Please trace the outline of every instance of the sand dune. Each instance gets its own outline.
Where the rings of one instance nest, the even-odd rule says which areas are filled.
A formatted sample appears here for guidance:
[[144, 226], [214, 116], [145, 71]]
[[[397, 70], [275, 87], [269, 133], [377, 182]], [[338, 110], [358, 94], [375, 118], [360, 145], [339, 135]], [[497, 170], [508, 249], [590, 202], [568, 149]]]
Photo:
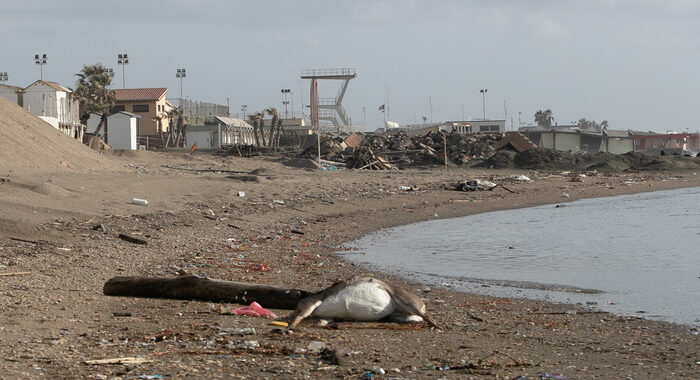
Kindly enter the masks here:
[[45, 122], [7, 99], [0, 97], [0, 170], [28, 168], [54, 170], [98, 170], [110, 169], [119, 167], [113, 160], [104, 156], [62, 133]]

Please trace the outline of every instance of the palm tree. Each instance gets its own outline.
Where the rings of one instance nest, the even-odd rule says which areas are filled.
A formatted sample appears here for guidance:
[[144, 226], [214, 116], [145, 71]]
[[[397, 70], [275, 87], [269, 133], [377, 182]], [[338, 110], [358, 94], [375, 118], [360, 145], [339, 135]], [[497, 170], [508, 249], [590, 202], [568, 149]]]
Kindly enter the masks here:
[[269, 147], [273, 145], [273, 143], [275, 135], [275, 130], [278, 126], [277, 127], [278, 122], [280, 119], [278, 111], [274, 107], [270, 107], [265, 110], [268, 114], [272, 116], [269, 135], [268, 146]]
[[[258, 112], [254, 114], [250, 114], [248, 117], [249, 122], [253, 126], [254, 130], [254, 135], [256, 146], [256, 147], [260, 148], [260, 142], [259, 131], [262, 119], [262, 112]], [[264, 141], [263, 139], [263, 143], [264, 145]]]
[[538, 126], [546, 128], [550, 128], [554, 119], [552, 111], [550, 109], [544, 110], [546, 111], [539, 110], [535, 113], [534, 118], [538, 125]]
[[74, 93], [78, 99], [82, 122], [86, 123], [91, 113], [96, 113], [102, 116], [95, 133], [99, 133], [104, 124], [106, 130], [107, 117], [115, 102], [115, 92], [107, 88], [112, 82], [112, 77], [108, 74], [107, 69], [100, 63], [92, 65], [84, 65], [82, 71], [76, 75], [78, 78]]

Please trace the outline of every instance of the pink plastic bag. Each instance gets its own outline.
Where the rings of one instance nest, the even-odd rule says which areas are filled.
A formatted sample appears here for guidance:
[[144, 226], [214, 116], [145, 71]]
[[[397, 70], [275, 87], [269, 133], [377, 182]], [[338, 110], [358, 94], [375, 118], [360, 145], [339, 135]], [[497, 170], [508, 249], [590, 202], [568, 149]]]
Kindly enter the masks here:
[[261, 305], [256, 302], [253, 302], [248, 306], [238, 308], [233, 311], [234, 314], [251, 316], [254, 317], [258, 317], [274, 319], [278, 317], [273, 313], [261, 307]]

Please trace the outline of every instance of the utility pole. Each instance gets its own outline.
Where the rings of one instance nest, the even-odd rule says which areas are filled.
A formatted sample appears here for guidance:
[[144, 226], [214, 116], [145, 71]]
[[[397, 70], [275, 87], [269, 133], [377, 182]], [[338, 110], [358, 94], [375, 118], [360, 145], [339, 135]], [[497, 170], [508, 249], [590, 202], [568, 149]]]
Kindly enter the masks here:
[[433, 114], [432, 101], [431, 97], [428, 98], [429, 102], [430, 119], [431, 125], [433, 122]]

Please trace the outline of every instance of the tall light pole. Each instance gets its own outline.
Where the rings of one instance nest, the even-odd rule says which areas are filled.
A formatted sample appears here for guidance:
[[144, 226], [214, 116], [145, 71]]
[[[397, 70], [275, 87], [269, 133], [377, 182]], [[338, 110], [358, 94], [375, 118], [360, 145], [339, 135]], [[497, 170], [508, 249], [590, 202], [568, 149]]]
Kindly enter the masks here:
[[108, 88], [110, 84], [111, 85], [113, 77], [114, 77], [114, 72], [112, 68], [108, 68], [108, 67], [104, 69], [106, 73], [109, 77], [110, 78], [109, 83], [107, 86]]
[[245, 122], [246, 114], [246, 110], [248, 106], [245, 104], [244, 103], [241, 107], [241, 111], [243, 112], [243, 119]]
[[5, 83], [3, 82], [7, 82], [9, 77], [7, 72], [0, 72], [0, 82]]
[[230, 117], [230, 100], [227, 96], [226, 98], [227, 106], [227, 117]]
[[123, 54], [118, 54], [118, 61], [117, 63], [122, 66], [123, 89], [125, 89], [125, 68], [124, 70], [125, 65], [129, 64], [129, 59], [127, 54], [125, 53], [121, 53]]
[[47, 54], [44, 53], [40, 58], [40, 54], [36, 54], [34, 58], [35, 64], [40, 65], [40, 80], [43, 80], [43, 65], [47, 64]]
[[180, 104], [179, 104], [181, 114], [183, 111], [183, 104], [182, 85], [182, 81], [186, 76], [186, 69], [184, 68], [180, 68], [176, 70], [176, 78], [180, 78]]
[[291, 91], [291, 89], [287, 89], [289, 88], [285, 89], [281, 89], [281, 93], [284, 94], [284, 100], [282, 103], [284, 104], [285, 108], [285, 118], [288, 118], [288, 110], [287, 105], [288, 107], [289, 101], [287, 100], [287, 96]]
[[483, 116], [483, 120], [486, 120], [485, 113], [485, 94], [486, 94], [488, 90], [486, 89], [481, 89], [480, 92], [482, 94], [482, 98]]

